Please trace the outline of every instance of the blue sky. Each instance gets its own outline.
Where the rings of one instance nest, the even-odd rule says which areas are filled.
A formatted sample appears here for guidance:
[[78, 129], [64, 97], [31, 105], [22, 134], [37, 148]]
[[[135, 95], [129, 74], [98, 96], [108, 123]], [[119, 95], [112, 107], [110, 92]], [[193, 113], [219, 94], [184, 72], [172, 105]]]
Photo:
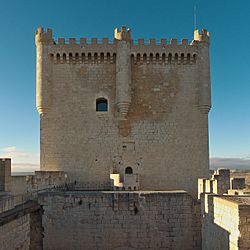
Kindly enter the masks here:
[[77, 37], [99, 37], [113, 37], [113, 29], [124, 25], [132, 29], [134, 39], [141, 38], [187, 38], [192, 39], [194, 26], [193, 10], [195, 5], [197, 10], [197, 29], [207, 28], [211, 35], [211, 64], [212, 98], [213, 107], [209, 116], [210, 140], [210, 154], [213, 163], [218, 165], [230, 161], [231, 164], [250, 166], [250, 52], [249, 42], [250, 38], [250, 18], [249, 14], [250, 6], [250, 1], [244, 0], [233, 1], [197, 0], [162, 1], [158, 0], [134, 0], [120, 1], [116, 0], [68, 1], [47, 1], [13, 1], [9, 0], [0, 2], [0, 26], [1, 30], [0, 51], [0, 122], [0, 156], [12, 156], [15, 170], [25, 168], [25, 166], [36, 167], [39, 163], [39, 116], [35, 108], [35, 48], [34, 37], [36, 29], [40, 26], [53, 28], [54, 37]]

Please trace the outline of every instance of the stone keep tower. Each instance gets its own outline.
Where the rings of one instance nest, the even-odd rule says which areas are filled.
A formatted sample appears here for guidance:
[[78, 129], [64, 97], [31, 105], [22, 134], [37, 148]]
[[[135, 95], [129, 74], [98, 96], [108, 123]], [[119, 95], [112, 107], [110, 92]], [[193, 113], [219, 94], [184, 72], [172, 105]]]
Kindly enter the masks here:
[[155, 39], [151, 39], [147, 42], [140, 38], [136, 43], [132, 39], [131, 30], [124, 27], [115, 30], [113, 43], [104, 37], [100, 43], [95, 37], [88, 43], [86, 38], [81, 38], [79, 43], [71, 37], [67, 42], [62, 37], [55, 41], [52, 36], [52, 30], [39, 28], [36, 33], [37, 65], [36, 93], [37, 109], [40, 114], [41, 142], [41, 170], [59, 170], [67, 172], [70, 179], [79, 183], [89, 189], [110, 189], [110, 175], [114, 180], [114, 186], [127, 189], [158, 190], [184, 189], [195, 195], [197, 191], [197, 178], [208, 176], [209, 163], [208, 142], [208, 113], [211, 107], [210, 84], [209, 35], [205, 29], [201, 34], [196, 29], [194, 33], [194, 38], [190, 45], [185, 38], [179, 45], [176, 39], [171, 39], [169, 45], [164, 38], [158, 44]]

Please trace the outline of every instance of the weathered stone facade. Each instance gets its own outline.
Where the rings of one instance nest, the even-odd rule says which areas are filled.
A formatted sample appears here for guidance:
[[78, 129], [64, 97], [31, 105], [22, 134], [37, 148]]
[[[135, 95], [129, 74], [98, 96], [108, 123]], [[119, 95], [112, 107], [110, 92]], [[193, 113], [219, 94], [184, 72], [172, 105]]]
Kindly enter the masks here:
[[[41, 170], [56, 170], [65, 171], [71, 180], [83, 183], [87, 187], [91, 189], [110, 189], [110, 174], [119, 174], [121, 186], [127, 189], [154, 190], [164, 190], [185, 189], [193, 195], [197, 194], [197, 178], [208, 176], [208, 113], [211, 105], [210, 88], [209, 33], [204, 29], [201, 34], [196, 30], [191, 45], [184, 39], [180, 45], [175, 38], [168, 45], [163, 38], [159, 45], [153, 38], [148, 45], [142, 38], [137, 43], [132, 40], [131, 30], [124, 28], [115, 30], [115, 39], [111, 44], [106, 38], [100, 43], [94, 38], [89, 44], [83, 37], [78, 44], [75, 39], [69, 39], [69, 44], [63, 39], [59, 38], [57, 43], [53, 38], [51, 29], [45, 31], [39, 27], [36, 35], [37, 57], [37, 108], [40, 114], [41, 124]], [[131, 167], [135, 176], [133, 185], [126, 185], [125, 171], [126, 167]], [[98, 98], [105, 100], [109, 109], [105, 112], [96, 112]]]
[[[29, 250], [27, 249], [36, 250], [43, 250], [43, 239], [42, 216], [42, 210], [39, 204], [35, 202], [29, 201], [18, 205], [10, 207], [8, 210], [4, 210], [0, 211], [0, 249], [3, 250]], [[2, 203], [6, 201], [5, 198], [3, 201], [0, 196], [0, 208]]]
[[135, 191], [131, 192], [121, 191], [90, 191], [80, 192], [65, 192], [45, 193], [40, 196], [39, 201], [44, 210], [43, 218], [44, 236], [44, 249], [50, 250], [55, 249], [65, 250], [72, 249], [110, 249], [114, 250], [123, 249], [173, 249], [177, 250], [181, 249], [186, 250], [201, 249], [201, 234], [200, 205], [194, 201], [194, 199], [184, 191], [166, 192]]
[[211, 178], [205, 179], [207, 178], [202, 178], [198, 179], [198, 199], [200, 199], [200, 194], [203, 193], [212, 193], [219, 194], [219, 195], [228, 193], [228, 191], [230, 188], [230, 170], [228, 169], [218, 169], [212, 174]]
[[250, 245], [250, 196], [234, 196], [224, 195], [206, 194], [202, 194], [202, 249], [205, 250], [229, 250], [227, 249], [234, 250], [236, 249], [241, 250], [245, 250], [249, 249]]
[[1, 244], [0, 249], [5, 250], [9, 249], [13, 249], [28, 250], [30, 245], [30, 216], [31, 215], [27, 214], [15, 220], [13, 220], [8, 223], [4, 225], [0, 226], [0, 240]]
[[3, 158], [1, 158], [0, 161], [0, 193], [3, 192], [10, 192], [11, 190], [11, 159]]

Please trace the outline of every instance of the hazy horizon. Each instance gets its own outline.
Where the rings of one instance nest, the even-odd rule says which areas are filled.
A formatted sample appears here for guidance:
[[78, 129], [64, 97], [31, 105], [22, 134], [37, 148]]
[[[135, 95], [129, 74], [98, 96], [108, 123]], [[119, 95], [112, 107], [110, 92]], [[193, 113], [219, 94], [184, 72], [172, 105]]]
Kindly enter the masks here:
[[[217, 157], [213, 158], [210, 158], [210, 170], [214, 170], [220, 168], [225, 168], [233, 170], [249, 170], [250, 172], [250, 158], [241, 158], [243, 159], [235, 158], [222, 158]], [[30, 173], [41, 169], [39, 164], [32, 164], [26, 163], [28, 164], [23, 163], [17, 164], [19, 163], [12, 163], [12, 171], [11, 169], [12, 174], [15, 173]]]

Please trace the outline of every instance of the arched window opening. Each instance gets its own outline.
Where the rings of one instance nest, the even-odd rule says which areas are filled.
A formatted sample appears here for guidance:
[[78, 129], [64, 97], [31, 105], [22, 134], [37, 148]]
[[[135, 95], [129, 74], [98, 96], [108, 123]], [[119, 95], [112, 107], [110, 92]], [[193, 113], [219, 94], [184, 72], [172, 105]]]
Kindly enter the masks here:
[[92, 57], [91, 53], [88, 53], [88, 61], [90, 62]]
[[82, 61], [84, 64], [85, 60], [85, 53], [82, 53]]
[[125, 174], [133, 174], [133, 169], [130, 167], [126, 167], [125, 172]]
[[104, 55], [103, 51], [100, 55], [100, 61], [103, 62], [104, 62]]
[[138, 52], [137, 57], [137, 61], [139, 64], [140, 60], [140, 54]]
[[72, 62], [73, 58], [72, 53], [69, 53], [69, 61]]
[[171, 63], [172, 59], [172, 54], [170, 52], [168, 55], [168, 63]]
[[179, 54], [175, 53], [175, 59], [174, 57], [176, 63], [177, 61], [178, 63], [178, 55]]
[[50, 54], [50, 57], [53, 62], [54, 56], [54, 54]]
[[190, 63], [190, 57], [191, 57], [189, 52], [187, 55], [187, 63]]
[[97, 62], [98, 60], [98, 54], [96, 53], [94, 53], [94, 61]]
[[98, 98], [96, 101], [96, 111], [99, 112], [107, 112], [108, 110], [108, 103], [107, 99], [103, 98]]
[[107, 61], [110, 62], [110, 53], [107, 53]]
[[145, 63], [147, 60], [147, 54], [145, 52], [143, 55], [143, 62]]
[[181, 61], [183, 64], [184, 60], [184, 53], [181, 53]]
[[149, 60], [151, 62], [153, 62], [153, 55], [154, 54], [150, 53]]
[[60, 55], [61, 54], [57, 53], [56, 58], [57, 62], [60, 62]]
[[159, 59], [159, 53], [156, 53], [156, 60], [158, 63]]
[[80, 61], [79, 60], [79, 54], [77, 53], [76, 52], [75, 57], [76, 62]]
[[165, 63], [166, 59], [166, 54], [164, 52], [162, 55], [162, 62]]
[[63, 53], [63, 63], [67, 62], [66, 61], [66, 55], [67, 54]]

